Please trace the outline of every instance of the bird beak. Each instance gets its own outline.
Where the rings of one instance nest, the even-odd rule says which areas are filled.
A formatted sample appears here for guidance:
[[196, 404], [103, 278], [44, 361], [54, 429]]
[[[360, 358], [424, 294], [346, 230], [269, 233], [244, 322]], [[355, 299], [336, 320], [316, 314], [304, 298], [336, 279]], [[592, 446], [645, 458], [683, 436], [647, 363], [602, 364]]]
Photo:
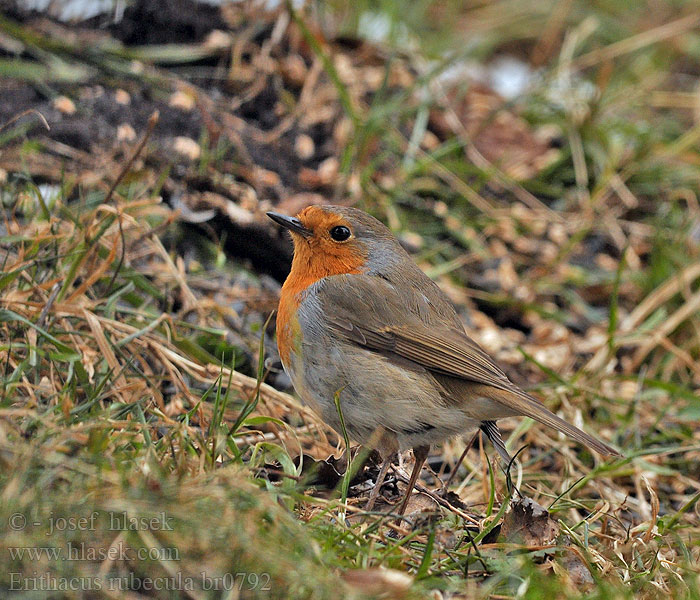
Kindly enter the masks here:
[[295, 217], [291, 217], [273, 212], [266, 212], [267, 216], [280, 225], [285, 228], [304, 237], [308, 237], [312, 235], [312, 231], [304, 227], [299, 219]]

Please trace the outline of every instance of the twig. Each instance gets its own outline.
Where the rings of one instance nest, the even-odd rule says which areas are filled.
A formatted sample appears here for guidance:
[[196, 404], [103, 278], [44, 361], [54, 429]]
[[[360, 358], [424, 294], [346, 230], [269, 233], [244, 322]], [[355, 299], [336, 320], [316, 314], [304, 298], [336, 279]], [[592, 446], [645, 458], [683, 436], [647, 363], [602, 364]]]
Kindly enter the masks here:
[[42, 310], [39, 318], [37, 322], [37, 327], [43, 328], [49, 312], [55, 301], [61, 288], [60, 283], [55, 283], [51, 291], [50, 295], [45, 305]]
[[35, 109], [30, 108], [16, 115], [9, 120], [0, 127], [0, 132], [1, 132], [8, 127], [23, 117], [32, 114], [36, 114], [39, 118], [43, 125], [50, 131], [50, 127], [47, 121], [41, 112]]
[[[430, 490], [419, 482], [416, 482], [415, 487], [418, 491], [427, 495], [437, 503], [466, 520], [474, 524], [479, 524], [479, 521], [464, 512], [453, 505], [448, 501], [440, 496], [435, 492]], [[397, 477], [404, 483], [409, 483], [409, 477], [399, 469], [395, 469], [394, 471]]]
[[465, 458], [468, 452], [473, 446], [476, 439], [481, 430], [477, 429], [463, 451], [443, 487], [444, 490], [448, 490], [454, 479], [457, 473], [459, 467]]
[[644, 47], [681, 34], [696, 27], [700, 20], [700, 12], [692, 14], [635, 35], [605, 47], [591, 51], [571, 61], [571, 67], [577, 69], [587, 68], [599, 63], [640, 49]]
[[[135, 151], [125, 164], [110, 188], [104, 200], [105, 204], [109, 203], [117, 187], [131, 168], [137, 157], [141, 154], [159, 119], [159, 111], [154, 111], [149, 118], [146, 131]], [[117, 205], [118, 222], [121, 245], [121, 250], [117, 266], [107, 287], [107, 296], [111, 291], [112, 287], [124, 262], [126, 247], [125, 237], [122, 224], [122, 216]]]

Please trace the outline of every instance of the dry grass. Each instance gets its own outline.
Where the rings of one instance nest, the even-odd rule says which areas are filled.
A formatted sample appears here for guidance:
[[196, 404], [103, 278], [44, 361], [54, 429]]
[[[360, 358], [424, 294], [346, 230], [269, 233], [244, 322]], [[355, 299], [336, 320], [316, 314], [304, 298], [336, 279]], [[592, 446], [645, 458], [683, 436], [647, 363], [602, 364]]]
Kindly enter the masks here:
[[[484, 89], [461, 97], [439, 74], [448, 67], [464, 67], [461, 54], [434, 68], [426, 65], [431, 49], [394, 53], [392, 42], [354, 47], [325, 41], [308, 15], [274, 14], [263, 42], [253, 41], [262, 16], [228, 19], [248, 33], [228, 48], [238, 84], [233, 107], [214, 102], [189, 80], [203, 118], [200, 159], [189, 163], [162, 154], [145, 121], [133, 140], [91, 156], [26, 130], [26, 117], [8, 125], [0, 147], [4, 215], [0, 240], [0, 361], [3, 375], [0, 399], [1, 589], [28, 589], [43, 574], [96, 587], [91, 596], [127, 597], [117, 586], [127, 580], [129, 597], [222, 597], [255, 596], [328, 598], [355, 595], [473, 597], [698, 597], [699, 524], [700, 278], [697, 117], [688, 112], [683, 74], [698, 59], [687, 48], [697, 41], [694, 12], [659, 21], [639, 16], [622, 35], [609, 25], [617, 9], [603, 4], [593, 12], [570, 1], [525, 48], [547, 72], [526, 99], [508, 105]], [[187, 229], [171, 206], [184, 188], [185, 217], [192, 222], [200, 209], [228, 211], [237, 231], [262, 230], [268, 199], [279, 193], [287, 211], [316, 198], [355, 202], [387, 221], [456, 303], [470, 333], [521, 383], [531, 388], [562, 416], [618, 446], [625, 458], [606, 461], [526, 419], [503, 423], [512, 452], [524, 446], [512, 478], [521, 493], [547, 508], [557, 523], [515, 534], [506, 481], [487, 448], [477, 443], [458, 465], [465, 441], [452, 441], [436, 451], [433, 465], [454, 494], [440, 500], [416, 499], [412, 520], [397, 524], [383, 512], [364, 514], [365, 483], [352, 486], [347, 507], [329, 490], [309, 473], [309, 463], [339, 453], [342, 442], [293, 397], [261, 381], [283, 382], [264, 362], [274, 352], [268, 318], [277, 294], [271, 283], [222, 251], [226, 243]], [[510, 0], [447, 16], [436, 11], [421, 25], [393, 16], [403, 27], [440, 26], [450, 17], [461, 34], [492, 36], [471, 52], [483, 60], [541, 22], [543, 12]], [[334, 140], [292, 179], [257, 164], [245, 147], [289, 149], [282, 141], [317, 128]], [[278, 122], [264, 131], [242, 122], [237, 108], [258, 96], [270, 80], [286, 89]], [[83, 543], [97, 552], [71, 561], [17, 549], [74, 548]], [[109, 525], [124, 514], [156, 520], [127, 532]], [[151, 66], [149, 85], [182, 88]], [[578, 97], [583, 80], [597, 84], [598, 97]], [[427, 474], [423, 483], [431, 493], [440, 488], [436, 477]], [[92, 597], [78, 590], [63, 590], [56, 597]], [[148, 581], [174, 586], [176, 590], [148, 590]], [[557, 144], [541, 134], [545, 125], [556, 130]], [[351, 27], [360, 6], [337, 27]]]

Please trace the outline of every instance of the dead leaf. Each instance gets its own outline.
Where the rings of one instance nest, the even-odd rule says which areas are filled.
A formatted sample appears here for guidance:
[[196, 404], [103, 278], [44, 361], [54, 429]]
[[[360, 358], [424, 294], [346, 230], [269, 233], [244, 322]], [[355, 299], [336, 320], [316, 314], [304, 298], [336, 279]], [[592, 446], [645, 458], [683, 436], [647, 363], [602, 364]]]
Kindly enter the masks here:
[[448, 90], [445, 95], [445, 109], [432, 109], [430, 116], [430, 126], [440, 137], [445, 138], [455, 134], [459, 137], [465, 137], [473, 144], [472, 153], [468, 147], [467, 152], [471, 160], [486, 161], [482, 166], [486, 166], [486, 162], [496, 166], [513, 179], [520, 180], [528, 179], [552, 163], [560, 155], [547, 136], [535, 130], [521, 117], [510, 110], [501, 96], [483, 84], [472, 84], [465, 93], [456, 88]]
[[410, 588], [413, 582], [413, 577], [404, 572], [393, 569], [379, 568], [370, 568], [347, 571], [341, 575], [346, 584], [353, 590], [371, 596], [380, 596], [384, 598], [403, 598]]
[[578, 591], [582, 592], [587, 590], [594, 584], [594, 580], [587, 566], [578, 553], [571, 549], [567, 549], [563, 553], [560, 560], [555, 564], [555, 572], [569, 580], [573, 587]]
[[173, 148], [177, 154], [192, 161], [197, 160], [201, 154], [201, 146], [194, 140], [184, 136], [177, 136], [174, 141]]
[[114, 99], [116, 103], [125, 106], [131, 104], [131, 96], [126, 90], [120, 89], [115, 90]]
[[65, 96], [59, 96], [54, 99], [53, 103], [53, 107], [57, 110], [65, 115], [73, 115], [76, 111], [76, 107], [74, 102], [69, 98]]
[[404, 514], [408, 517], [428, 512], [434, 512], [439, 509], [438, 503], [428, 495], [423, 493], [414, 493], [410, 497]]
[[547, 510], [530, 498], [522, 498], [513, 502], [510, 510], [504, 518], [502, 525], [501, 532], [509, 542], [521, 543], [530, 546], [540, 546], [553, 544], [559, 532], [558, 523], [551, 518]]

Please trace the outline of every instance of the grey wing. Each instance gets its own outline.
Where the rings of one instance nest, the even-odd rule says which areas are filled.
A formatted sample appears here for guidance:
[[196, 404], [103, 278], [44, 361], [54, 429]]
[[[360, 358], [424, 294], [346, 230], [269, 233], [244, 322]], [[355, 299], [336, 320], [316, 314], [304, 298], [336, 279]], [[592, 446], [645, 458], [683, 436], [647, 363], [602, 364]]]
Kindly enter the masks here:
[[451, 316], [433, 311], [429, 297], [416, 290], [398, 290], [390, 283], [377, 277], [362, 275], [342, 275], [324, 279], [317, 284], [317, 293], [323, 313], [332, 329], [358, 344], [380, 352], [396, 355], [409, 360], [437, 374], [454, 377], [510, 391], [518, 389], [478, 344], [467, 336], [453, 310]]
[[[477, 398], [484, 397], [494, 402], [486, 403], [489, 413], [482, 416], [489, 420], [511, 415], [525, 415], [556, 429], [603, 454], [618, 454], [616, 450], [568, 423], [547, 409], [540, 401], [513, 384], [487, 354], [458, 327], [456, 317], [450, 320], [431, 308], [428, 296], [409, 286], [400, 292], [389, 282], [378, 277], [366, 275], [341, 275], [324, 279], [317, 283], [316, 293], [329, 328], [359, 345], [377, 352], [407, 360], [432, 373], [438, 379], [445, 378], [449, 388], [459, 387], [459, 381], [469, 382], [472, 386], [464, 400], [472, 402]], [[491, 412], [495, 406], [501, 406], [495, 412]]]

